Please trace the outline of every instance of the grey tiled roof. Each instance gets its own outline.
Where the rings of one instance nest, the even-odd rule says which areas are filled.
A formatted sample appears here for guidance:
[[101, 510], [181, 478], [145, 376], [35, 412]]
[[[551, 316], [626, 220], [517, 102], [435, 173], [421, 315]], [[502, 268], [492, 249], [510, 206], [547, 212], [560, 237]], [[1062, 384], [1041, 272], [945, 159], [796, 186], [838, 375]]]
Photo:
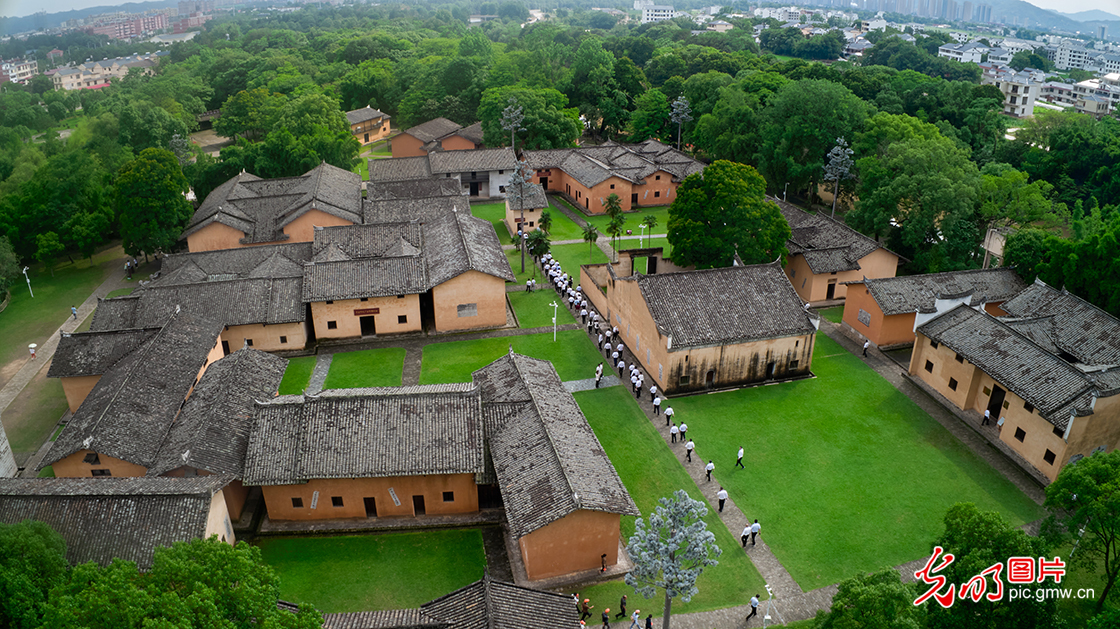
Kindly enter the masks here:
[[391, 117], [380, 111], [369, 106], [355, 110], [349, 111], [345, 114], [349, 124], [352, 125], [369, 120], [387, 118]]
[[313, 209], [356, 223], [361, 221], [360, 175], [323, 163], [302, 176], [267, 180], [243, 172], [213, 190], [202, 203], [182, 235], [182, 239], [213, 223], [221, 223], [245, 233], [242, 243], [259, 243], [286, 240], [283, 228], [300, 216]]
[[639, 144], [625, 145], [609, 142], [602, 145], [567, 149], [555, 149], [524, 152], [525, 158], [533, 169], [559, 168], [588, 188], [615, 176], [637, 183], [644, 183], [644, 178], [660, 170], [668, 172], [678, 181], [690, 174], [703, 171], [703, 164], [685, 154], [653, 140]]
[[433, 178], [425, 179], [378, 182], [368, 182], [366, 188], [367, 194], [366, 201], [402, 199], [420, 199], [445, 196], [456, 197], [466, 197], [466, 192], [458, 181], [452, 178]]
[[434, 287], [463, 273], [473, 270], [509, 281], [515, 281], [515, 276], [493, 228], [488, 221], [471, 216], [468, 212], [457, 212], [425, 225], [425, 253], [429, 283]]
[[183, 312], [172, 315], [159, 332], [143, 345], [120, 360], [100, 378], [43, 460], [40, 468], [52, 464], [84, 448], [146, 467], [154, 464], [159, 447], [224, 327], [220, 322]]
[[811, 214], [793, 205], [775, 198], [768, 198], [777, 205], [790, 227], [792, 233], [787, 245], [791, 257], [802, 253], [813, 274], [860, 270], [859, 260], [881, 247], [875, 240], [863, 235], [840, 222], [820, 214]]
[[1064, 351], [1075, 357], [1082, 363], [1089, 365], [1120, 364], [1120, 320], [1065, 290], [1059, 290], [1037, 281], [1016, 296], [1002, 304], [1001, 308], [1012, 315], [1020, 317], [1054, 316], [1054, 324], [1052, 334], [1052, 341]]
[[481, 422], [481, 397], [477, 390], [462, 387], [458, 390], [430, 390], [423, 387], [407, 387], [379, 393], [339, 390], [315, 397], [287, 396], [257, 406], [246, 458], [244, 484], [261, 485], [297, 484], [313, 479], [386, 477], [437, 474], [480, 474], [483, 470], [483, 434]]
[[204, 281], [212, 278], [281, 277], [298, 277], [302, 275], [302, 264], [311, 258], [312, 243], [300, 242], [200, 252], [172, 254], [164, 257], [161, 269], [161, 277], [151, 285], [156, 286]]
[[469, 213], [470, 209], [469, 201], [461, 196], [441, 196], [437, 197], [373, 200], [367, 199], [364, 203], [364, 224], [403, 222], [413, 221], [424, 222], [429, 222], [455, 211]]
[[524, 200], [519, 200], [515, 198], [516, 190], [516, 186], [511, 186], [507, 187], [507, 203], [514, 211], [523, 210], [549, 208], [549, 202], [546, 194], [543, 188], [540, 184], [531, 183], [525, 186]]
[[105, 565], [117, 558], [135, 562], [141, 570], [150, 569], [155, 548], [202, 537], [205, 532], [213, 494], [230, 482], [229, 476], [203, 476], [190, 478], [56, 478], [0, 479], [0, 523], [13, 524], [29, 519], [44, 522], [58, 532], [66, 542], [66, 557], [71, 564], [94, 562]]
[[433, 178], [427, 156], [374, 159], [368, 160], [368, 168], [370, 177], [369, 182], [380, 183]]
[[929, 338], [943, 344], [962, 356], [1009, 390], [1036, 407], [1041, 416], [1060, 428], [1066, 428], [1072, 411], [1079, 415], [1088, 413], [1094, 384], [1086, 375], [1065, 361], [1036, 344], [1007, 323], [996, 318], [963, 305], [958, 306], [918, 327], [917, 331]]
[[420, 606], [421, 611], [430, 616], [450, 623], [451, 629], [521, 629], [543, 627], [550, 629], [581, 629], [574, 603], [569, 596], [527, 588], [491, 579], [487, 576], [482, 580]]
[[104, 332], [90, 332], [63, 334], [57, 347], [48, 372], [47, 377], [71, 377], [103, 374], [122, 358], [142, 345], [158, 332], [158, 328], [120, 330]]
[[467, 172], [477, 172], [507, 170], [512, 170], [516, 167], [517, 159], [513, 149], [509, 147], [502, 148], [465, 150], [437, 151], [428, 154], [428, 158], [431, 172], [436, 176], [448, 173], [455, 174]]
[[127, 296], [99, 301], [90, 330], [97, 331], [158, 326], [178, 307], [189, 313], [204, 313], [220, 321], [223, 325], [270, 324], [297, 322], [305, 320], [306, 310], [301, 301], [302, 286], [304, 282], [303, 277], [233, 279], [221, 281], [206, 281], [188, 284], [164, 284], [164, 280], [177, 281], [174, 277], [168, 276]]
[[160, 447], [155, 463], [148, 470], [148, 476], [155, 476], [186, 465], [216, 474], [230, 474], [240, 478], [243, 470], [245, 453], [256, 400], [268, 400], [276, 394], [288, 360], [246, 347], [211, 364], [198, 382]]
[[523, 412], [500, 427], [491, 438], [489, 445], [511, 532], [519, 538], [579, 510], [589, 510], [628, 515], [639, 515], [636, 507], [571, 394], [564, 388], [551, 363], [511, 353], [476, 372], [473, 377], [484, 392], [506, 402], [517, 401], [526, 404]]
[[483, 145], [483, 132], [481, 122], [477, 122], [473, 124], [462, 128], [456, 131], [455, 134], [473, 142], [475, 144], [479, 146]]
[[[721, 345], [808, 334], [814, 333], [815, 327], [780, 265], [775, 263], [619, 278], [615, 281], [636, 281], [661, 334], [672, 337], [672, 349]], [[658, 342], [649, 338], [648, 343]]]
[[455, 132], [462, 128], [459, 124], [445, 118], [439, 117], [426, 122], [403, 131], [403, 134], [411, 135], [422, 142], [426, 143], [435, 139], [444, 137]]
[[972, 293], [971, 305], [978, 305], [983, 301], [989, 303], [1007, 300], [1027, 287], [1013, 268], [996, 268], [959, 271], [900, 277], [862, 280], [885, 315], [892, 315], [933, 310], [936, 295], [963, 294]]
[[419, 609], [405, 609], [399, 610], [367, 611], [363, 612], [323, 614], [323, 629], [446, 629], [451, 625], [447, 622], [436, 620]]

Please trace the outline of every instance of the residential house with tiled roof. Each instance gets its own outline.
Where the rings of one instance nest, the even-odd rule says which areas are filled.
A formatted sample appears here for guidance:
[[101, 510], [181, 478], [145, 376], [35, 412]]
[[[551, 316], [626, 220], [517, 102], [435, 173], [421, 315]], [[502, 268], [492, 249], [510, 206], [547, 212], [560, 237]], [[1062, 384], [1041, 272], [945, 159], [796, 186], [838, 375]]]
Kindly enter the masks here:
[[560, 193], [590, 214], [604, 214], [606, 198], [611, 194], [618, 195], [623, 211], [631, 211], [643, 206], [669, 205], [675, 198], [677, 188], [686, 175], [703, 171], [703, 164], [685, 154], [655, 140], [649, 140], [639, 144], [625, 145], [609, 142], [596, 146], [562, 149], [524, 151], [524, 158], [535, 171], [535, 181], [547, 191]]
[[585, 292], [620, 334], [659, 389], [669, 395], [809, 376], [813, 344], [819, 320], [805, 309], [778, 262], [768, 264], [663, 273], [621, 276], [612, 264], [581, 266], [580, 284], [590, 288]]
[[323, 163], [302, 176], [276, 179], [262, 179], [244, 171], [213, 190], [198, 208], [180, 239], [187, 241], [188, 249], [195, 252], [283, 242], [310, 242], [313, 238], [313, 227], [359, 224], [362, 220], [361, 175]]
[[889, 348], [914, 344], [915, 313], [932, 312], [937, 298], [970, 296], [969, 305], [983, 308], [995, 317], [1008, 314], [998, 306], [1027, 287], [1013, 268], [992, 268], [887, 278], [867, 279], [845, 282], [847, 287], [843, 318], [844, 323], [880, 348]]
[[352, 134], [362, 145], [366, 145], [389, 136], [390, 132], [390, 116], [367, 105], [365, 108], [349, 111], [345, 113]]
[[788, 255], [784, 271], [803, 302], [815, 302], [845, 298], [847, 289], [845, 282], [869, 278], [894, 277], [901, 257], [883, 247], [876, 241], [823, 214], [811, 214], [793, 205], [775, 198], [770, 198], [779, 208], [791, 230], [791, 236], [787, 243]]
[[919, 315], [909, 373], [922, 380], [960, 409], [982, 413], [989, 410], [993, 422], [1004, 419], [998, 438], [1041, 476], [1053, 481], [1064, 465], [1099, 451], [1110, 451], [1120, 446], [1120, 334], [1120, 321], [1073, 295], [1037, 282], [1000, 306], [1009, 315], [997, 318], [978, 307], [969, 307], [966, 298], [939, 300], [935, 314]]
[[638, 515], [638, 511], [571, 394], [565, 388], [550, 363], [512, 353], [475, 372], [471, 383], [384, 388], [327, 390], [316, 396], [283, 396], [257, 403], [245, 464], [245, 484], [261, 485], [270, 520], [299, 520], [464, 514], [501, 502], [514, 538], [518, 540], [528, 577], [533, 580], [600, 567], [604, 554], [610, 566], [618, 561], [621, 515]]
[[480, 122], [465, 127], [445, 118], [440, 117], [410, 128], [402, 132], [391, 140], [393, 158], [422, 156], [442, 151], [469, 150], [481, 148], [483, 143], [483, 134]]
[[213, 535], [230, 544], [236, 542], [222, 489], [231, 480], [226, 476], [200, 476], [193, 478], [54, 478], [0, 479], [0, 523], [14, 524], [27, 520], [44, 522], [60, 534], [66, 544], [66, 559], [72, 565], [94, 562], [104, 566], [117, 559], [134, 562], [144, 572], [152, 567], [155, 548], [170, 546], [176, 542], [207, 538]]
[[534, 589], [492, 579], [487, 572], [482, 579], [414, 609], [323, 614], [324, 629], [476, 629], [483, 627], [498, 629], [509, 629], [531, 626], [545, 626], [555, 629], [580, 629], [581, 624], [571, 598], [566, 595]]
[[420, 156], [389, 159], [370, 159], [368, 163], [371, 184], [436, 178], [453, 179], [459, 182], [465, 194], [471, 197], [502, 198], [517, 162], [516, 153], [509, 147], [488, 149], [469, 149], [449, 151], [434, 151]]
[[515, 189], [512, 194], [507, 196], [505, 203], [506, 208], [504, 222], [509, 235], [513, 235], [523, 229], [525, 234], [539, 229], [539, 223], [542, 212], [550, 207], [548, 199], [543, 188], [539, 184], [527, 183], [522, 194], [518, 196]]

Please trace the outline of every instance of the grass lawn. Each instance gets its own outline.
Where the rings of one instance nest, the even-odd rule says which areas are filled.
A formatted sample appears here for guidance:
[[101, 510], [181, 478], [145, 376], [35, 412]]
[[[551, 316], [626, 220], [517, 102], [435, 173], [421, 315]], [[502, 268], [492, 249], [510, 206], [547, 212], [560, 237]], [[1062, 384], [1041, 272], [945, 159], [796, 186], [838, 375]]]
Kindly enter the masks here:
[[471, 204], [471, 216], [491, 222], [498, 236], [500, 244], [505, 245], [510, 244], [511, 235], [504, 222], [505, 210], [505, 202], [499, 203]]
[[55, 269], [53, 278], [41, 265], [35, 265], [29, 272], [35, 297], [31, 297], [21, 275], [11, 289], [12, 296], [9, 305], [0, 314], [0, 335], [5, 341], [0, 347], [0, 387], [29, 359], [28, 343], [42, 344], [71, 315], [69, 307], [81, 304], [99, 286], [118, 263], [123, 266], [123, 253], [119, 246], [94, 255], [92, 264], [88, 259], [81, 259], [72, 264], [66, 261]]
[[585, 243], [580, 244], [560, 245], [551, 247], [551, 252], [554, 258], [560, 262], [564, 272], [575, 275], [578, 279], [579, 266], [585, 264], [591, 264], [608, 262], [606, 256], [597, 245], [590, 245], [591, 256], [589, 260], [589, 245]]
[[[508, 293], [507, 295], [516, 313], [521, 328], [529, 328], [545, 326], [551, 326], [554, 309], [549, 304], [553, 302], [560, 304], [556, 291], [549, 289], [542, 289], [529, 293], [522, 291]], [[571, 313], [563, 304], [555, 309], [558, 325], [570, 324], [575, 321]]]
[[562, 381], [594, 378], [594, 368], [602, 357], [582, 330], [559, 331], [555, 344], [551, 333], [492, 338], [431, 344], [424, 347], [422, 365], [419, 384], [470, 382], [472, 372], [507, 354], [511, 343], [515, 352], [532, 357], [551, 361]]
[[54, 478], [55, 474], [52, 466], [48, 466], [39, 471], [37, 478]]
[[402, 385], [403, 366], [406, 350], [402, 348], [379, 348], [334, 354], [324, 385], [324, 389], [371, 387], [398, 387]]
[[836, 306], [829, 308], [821, 309], [817, 311], [821, 316], [831, 322], [839, 324], [842, 320], [844, 306]]
[[49, 439], [59, 420], [67, 410], [67, 403], [60, 379], [46, 377], [49, 361], [43, 361], [43, 366], [11, 403], [2, 415], [3, 425], [13, 452], [19, 454], [29, 454], [35, 452]]
[[[1068, 588], [1075, 591], [1079, 589], [1094, 589], [1094, 597], [1089, 599], [1078, 599], [1074, 597], [1068, 599], [1058, 598], [1058, 606], [1070, 619], [1072, 627], [1083, 627], [1096, 613], [1096, 598], [1102, 594], [1105, 586], [1103, 561], [1096, 561], [1096, 569], [1086, 569], [1079, 566], [1075, 567], [1067, 565], [1067, 573], [1060, 586], [1064, 589]], [[1068, 562], [1072, 546], [1066, 545], [1056, 550], [1052, 555], [1060, 556]], [[1116, 606], [1106, 602], [1104, 609], [1109, 609]]]
[[551, 241], [574, 240], [582, 240], [583, 236], [583, 229], [576, 223], [561, 211], [555, 207], [550, 207], [546, 210], [549, 211], [552, 218], [552, 226], [549, 235]]
[[291, 602], [312, 604], [322, 612], [333, 613], [413, 608], [476, 581], [484, 575], [485, 559], [481, 532], [475, 528], [352, 536], [308, 537], [265, 537], [256, 541], [265, 562], [275, 569], [281, 577], [280, 598]]
[[[1043, 517], [1043, 510], [975, 455], [910, 400], [853, 355], [822, 334], [817, 336], [812, 369], [819, 378], [722, 393], [676, 398], [672, 404], [679, 419], [688, 423], [700, 457], [716, 459], [716, 475], [748, 518], [759, 518], [767, 543], [803, 589], [810, 590], [848, 578], [858, 572], [868, 572], [927, 556], [930, 541], [940, 533], [945, 510], [957, 502], [973, 502], [982, 510], [1002, 512], [1015, 526]], [[738, 445], [747, 447], [746, 470], [732, 469]]]
[[[652, 512], [660, 498], [670, 496], [677, 488], [685, 488], [694, 499], [703, 500], [702, 495], [625, 387], [612, 387], [576, 393], [576, 399], [635, 502], [644, 515]], [[763, 579], [741, 548], [736, 538], [719, 519], [715, 509], [710, 509], [705, 521], [716, 537], [716, 543], [724, 551], [717, 566], [707, 569], [697, 582], [699, 594], [686, 604], [675, 598], [672, 608], [675, 613], [695, 612], [747, 604], [752, 594], [763, 592]], [[663, 595], [658, 593], [656, 600], [646, 601], [621, 579], [580, 590], [581, 596], [591, 598], [599, 613], [605, 605], [614, 607], [623, 593], [630, 597], [630, 609], [639, 608], [657, 618], [661, 615]], [[622, 534], [627, 540], [635, 530], [635, 517], [627, 516], [622, 519]]]
[[[649, 208], [640, 208], [636, 211], [624, 213], [625, 221], [624, 229], [630, 229], [637, 236], [641, 231], [638, 225], [643, 223], [646, 216], [653, 215], [657, 221], [653, 229], [651, 233], [662, 234], [667, 233], [668, 213], [668, 205]], [[596, 226], [600, 232], [605, 234], [609, 219], [606, 215], [597, 215], [586, 217], [588, 221]], [[644, 234], [649, 235], [651, 230], [647, 228]]]
[[279, 387], [279, 395], [294, 395], [302, 393], [307, 386], [317, 360], [317, 355], [290, 358], [284, 375]]

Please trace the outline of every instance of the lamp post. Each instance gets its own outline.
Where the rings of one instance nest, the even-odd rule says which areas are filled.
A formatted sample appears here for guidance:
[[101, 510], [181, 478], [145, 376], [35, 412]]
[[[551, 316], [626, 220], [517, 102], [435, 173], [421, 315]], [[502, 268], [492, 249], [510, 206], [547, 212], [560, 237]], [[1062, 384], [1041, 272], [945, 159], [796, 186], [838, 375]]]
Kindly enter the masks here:
[[554, 301], [549, 304], [554, 308], [554, 314], [552, 320], [554, 327], [554, 342], [556, 341], [557, 323], [557, 312], [558, 304]]
[[639, 224], [638, 227], [640, 228], [639, 243], [639, 248], [643, 248], [644, 229], [648, 227], [644, 224]]
[[32, 290], [30, 281], [29, 277], [27, 273], [29, 267], [25, 266], [22, 271], [25, 276], [26, 281], [32, 298], [35, 298]]
[[787, 200], [786, 192], [788, 191], [788, 182], [786, 182], [783, 192], [783, 201]]

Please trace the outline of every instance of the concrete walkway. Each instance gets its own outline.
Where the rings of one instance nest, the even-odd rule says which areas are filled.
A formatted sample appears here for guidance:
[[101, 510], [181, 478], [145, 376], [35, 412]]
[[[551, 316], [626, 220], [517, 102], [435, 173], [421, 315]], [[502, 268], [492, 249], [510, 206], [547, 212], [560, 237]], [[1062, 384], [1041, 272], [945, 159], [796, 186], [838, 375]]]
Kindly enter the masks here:
[[69, 333], [77, 329], [96, 308], [98, 300], [114, 290], [120, 288], [125, 276], [123, 265], [119, 265], [110, 275], [78, 308], [77, 318], [68, 317], [64, 323], [38, 346], [35, 360], [27, 353], [24, 364], [0, 390], [0, 416], [4, 411], [41, 369], [49, 365], [60, 339], [62, 333]]
[[304, 392], [308, 395], [316, 395], [321, 392], [329, 371], [333, 357], [333, 353], [324, 353], [317, 356], [315, 365], [307, 387]]

